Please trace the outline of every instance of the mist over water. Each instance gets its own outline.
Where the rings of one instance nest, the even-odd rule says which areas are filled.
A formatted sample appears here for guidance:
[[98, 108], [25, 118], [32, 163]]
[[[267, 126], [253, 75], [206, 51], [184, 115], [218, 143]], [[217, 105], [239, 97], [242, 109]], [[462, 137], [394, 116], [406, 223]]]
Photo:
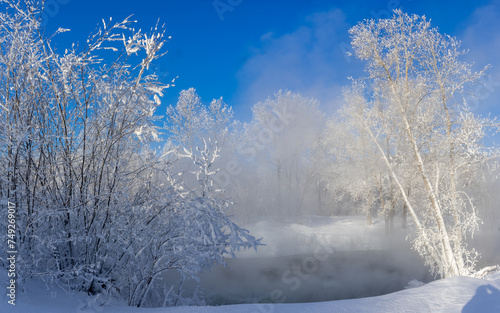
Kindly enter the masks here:
[[480, 255], [478, 262], [478, 268], [494, 265], [500, 264], [500, 221], [497, 221], [496, 225], [490, 225], [486, 224], [475, 234], [473, 238], [469, 240], [469, 244], [477, 250]]
[[[377, 296], [405, 289], [413, 281], [427, 283], [435, 279], [421, 257], [411, 249], [411, 242], [405, 239], [405, 230], [398, 228], [391, 234], [385, 233], [383, 220], [375, 219], [373, 226], [366, 226], [364, 217], [312, 217], [300, 224], [279, 225], [273, 222], [260, 222], [248, 227], [257, 236], [263, 235], [263, 242], [267, 244], [256, 252], [244, 251], [235, 259], [226, 259], [228, 267], [218, 266], [201, 275], [201, 285], [205, 294], [207, 304], [214, 305], [249, 303], [295, 303], [337, 300]], [[471, 242], [482, 255], [477, 268], [500, 263], [500, 228], [493, 228], [494, 222], [482, 227]]]
[[356, 217], [315, 217], [298, 224], [279, 225], [275, 222], [261, 222], [248, 227], [256, 236], [262, 236], [266, 246], [256, 252], [242, 251], [236, 259], [227, 259], [228, 267], [219, 266], [201, 275], [201, 284], [208, 304], [213, 305], [248, 303], [292, 303], [324, 301], [357, 298], [381, 295], [404, 289], [413, 280], [428, 282], [434, 279], [418, 254], [410, 249], [410, 245], [398, 229], [397, 234], [385, 234], [383, 223], [377, 220], [373, 226], [366, 226], [364, 218]]
[[228, 260], [229, 268], [220, 267], [213, 269], [211, 273], [202, 274], [202, 285], [206, 291], [207, 304], [214, 305], [261, 302], [290, 303], [313, 302], [356, 298], [382, 295], [403, 289], [413, 279], [425, 282], [432, 280], [427, 268], [416, 259], [397, 251], [342, 251], [331, 255], [327, 260], [320, 262], [313, 262], [310, 255], [302, 255], [268, 258], [245, 258]]
[[[227, 267], [217, 266], [199, 276], [206, 304], [215, 305], [250, 303], [296, 303], [337, 300], [384, 295], [436, 279], [422, 257], [412, 249], [412, 241], [417, 232], [411, 216], [404, 218], [403, 201], [395, 196], [385, 173], [379, 173], [381, 180], [375, 181], [372, 173], [364, 167], [367, 160], [351, 163], [339, 161], [333, 163], [324, 149], [324, 133], [333, 134], [341, 130], [341, 124], [325, 129], [325, 117], [316, 100], [286, 91], [281, 91], [253, 107], [253, 119], [236, 133], [235, 137], [228, 141], [227, 151], [223, 151], [220, 165], [222, 169], [220, 179], [215, 181], [233, 203], [226, 212], [239, 225], [247, 229], [267, 246], [257, 248], [258, 252], [248, 251], [239, 252], [236, 259], [227, 259]], [[470, 194], [476, 198], [478, 214], [484, 222], [475, 236], [467, 241], [482, 255], [475, 269], [500, 263], [500, 229], [498, 203], [498, 183], [492, 184], [493, 176], [485, 181], [478, 180], [482, 185], [469, 187]], [[412, 189], [411, 199], [423, 217], [426, 206], [425, 197]], [[387, 234], [385, 221], [389, 200], [393, 200], [394, 229]], [[331, 147], [356, 145], [362, 151], [363, 142], [354, 143], [341, 136], [331, 138]], [[184, 289], [183, 298], [194, 298], [195, 283], [190, 281], [191, 288]], [[371, 164], [373, 172], [381, 170], [380, 164]], [[177, 277], [168, 284], [176, 287]], [[477, 174], [489, 176], [486, 171]], [[367, 223], [367, 215], [373, 223]]]
[[[427, 283], [437, 279], [430, 272], [430, 268], [424, 264], [424, 260], [411, 247], [411, 240], [406, 239], [411, 230], [403, 230], [397, 223], [393, 233], [386, 233], [383, 218], [374, 218], [373, 225], [367, 226], [365, 217], [355, 216], [311, 216], [302, 218], [299, 222], [282, 221], [278, 222], [267, 218], [244, 226], [254, 235], [260, 238], [265, 245], [257, 250], [243, 250], [237, 253], [237, 258], [226, 258], [227, 267], [217, 266], [201, 274], [200, 281], [203, 297], [208, 305], [222, 305], [252, 303], [297, 303], [327, 301], [377, 296], [402, 290], [410, 286], [418, 286], [419, 282]], [[478, 262], [477, 269], [500, 263], [500, 225], [496, 219], [491, 218], [484, 223], [469, 243], [482, 255]], [[183, 297], [192, 297], [195, 281], [187, 282]], [[180, 279], [175, 274], [164, 278], [174, 284]]]

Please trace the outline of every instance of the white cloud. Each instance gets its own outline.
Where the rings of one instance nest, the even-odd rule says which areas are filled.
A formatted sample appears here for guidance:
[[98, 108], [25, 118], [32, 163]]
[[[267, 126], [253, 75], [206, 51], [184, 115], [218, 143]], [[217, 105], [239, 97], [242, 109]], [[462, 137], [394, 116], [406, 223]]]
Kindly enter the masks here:
[[500, 22], [500, 0], [494, 0], [489, 4], [479, 8], [474, 11], [466, 22], [467, 26], [461, 34], [458, 34], [458, 38], [462, 40], [462, 44], [463, 48], [471, 50], [466, 58], [477, 65], [476, 71], [489, 64], [491, 67], [487, 72], [488, 76], [483, 81], [484, 86], [479, 85], [476, 89], [477, 95], [480, 99], [475, 103], [476, 111], [483, 114], [491, 113], [495, 115], [500, 115]]
[[337, 8], [331, 11], [316, 13], [306, 18], [304, 25], [289, 33], [278, 36], [271, 32], [261, 35], [261, 46], [256, 48], [252, 57], [247, 60], [237, 75], [240, 86], [238, 92], [239, 103], [246, 105], [251, 105], [266, 98], [280, 89], [288, 89], [320, 100], [325, 110], [333, 110], [338, 104], [341, 87], [347, 83], [347, 76], [353, 75], [351, 70], [360, 66], [345, 54], [345, 47], [349, 46], [348, 30], [350, 26], [346, 23], [344, 13]]
[[[266, 98], [280, 89], [287, 89], [301, 93], [305, 96], [317, 98], [321, 102], [323, 110], [329, 113], [339, 107], [339, 99], [342, 87], [349, 84], [347, 76], [358, 77], [363, 76], [363, 64], [353, 56], [348, 57], [345, 53], [351, 49], [348, 30], [352, 25], [347, 24], [344, 12], [338, 8], [325, 12], [315, 13], [306, 18], [302, 26], [286, 34], [264, 33], [260, 39], [260, 45], [254, 48], [253, 54], [244, 64], [237, 74], [239, 85], [234, 102], [247, 107]], [[500, 116], [500, 22], [500, 0], [492, 0], [490, 4], [476, 9], [467, 20], [463, 21], [464, 29], [455, 35], [462, 40], [464, 49], [470, 49], [467, 61], [476, 63], [476, 71], [488, 64], [493, 65], [483, 82], [486, 86], [479, 85], [476, 92], [480, 98], [475, 105], [477, 112], [485, 114], [490, 112]]]

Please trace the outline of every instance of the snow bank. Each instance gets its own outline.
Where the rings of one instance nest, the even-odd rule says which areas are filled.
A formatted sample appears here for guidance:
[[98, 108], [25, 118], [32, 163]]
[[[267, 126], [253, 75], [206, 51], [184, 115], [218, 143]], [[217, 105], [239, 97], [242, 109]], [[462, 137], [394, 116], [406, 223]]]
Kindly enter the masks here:
[[[88, 307], [83, 304], [91, 298], [82, 293], [68, 294], [61, 290], [51, 291], [46, 290], [40, 282], [35, 282], [28, 287], [27, 293], [19, 294], [15, 308], [8, 304], [6, 296], [1, 297], [0, 312], [47, 313], [91, 312], [122, 313], [245, 313], [289, 313], [302, 312], [313, 313], [336, 312], [448, 312], [476, 313], [500, 312], [500, 272], [485, 279], [478, 279], [466, 277], [456, 277], [432, 282], [423, 286], [409, 289], [382, 296], [368, 298], [303, 304], [251, 304], [210, 307], [184, 307], [149, 309], [139, 309], [112, 302], [103, 306], [98, 305], [98, 301], [93, 301]], [[5, 278], [5, 271], [2, 271], [1, 277]]]

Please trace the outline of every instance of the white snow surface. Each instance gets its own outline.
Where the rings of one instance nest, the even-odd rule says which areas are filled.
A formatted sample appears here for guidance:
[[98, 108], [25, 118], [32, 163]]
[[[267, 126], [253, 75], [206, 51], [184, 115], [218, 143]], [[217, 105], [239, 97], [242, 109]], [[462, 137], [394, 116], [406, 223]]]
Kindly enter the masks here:
[[[55, 287], [47, 288], [45, 283], [36, 278], [28, 282], [24, 291], [17, 290], [15, 307], [9, 304], [6, 292], [0, 293], [0, 313], [67, 313], [78, 312], [101, 313], [225, 313], [277, 313], [372, 312], [382, 313], [403, 312], [446, 312], [479, 313], [500, 312], [500, 272], [483, 279], [464, 277], [457, 277], [435, 281], [425, 284], [415, 281], [410, 282], [408, 289], [376, 297], [311, 303], [281, 304], [248, 304], [217, 306], [155, 308], [143, 308], [129, 307], [122, 301], [116, 300], [104, 301], [81, 292], [69, 293], [61, 288]], [[257, 252], [247, 251], [240, 252], [238, 257], [269, 257], [308, 253], [312, 253], [312, 247], [318, 245], [333, 245], [335, 251], [349, 250], [382, 249], [389, 243], [381, 238], [384, 231], [382, 222], [376, 221], [374, 225], [366, 228], [363, 218], [337, 218], [315, 218], [285, 225], [271, 222], [261, 222], [248, 227], [256, 237], [262, 236], [267, 245]], [[4, 269], [0, 269], [0, 286], [6, 291], [7, 273]]]
[[478, 279], [466, 277], [457, 277], [435, 281], [420, 287], [413, 288], [377, 297], [325, 302], [298, 304], [248, 304], [211, 307], [138, 308], [128, 307], [121, 303], [113, 302], [100, 306], [95, 301], [88, 305], [84, 305], [90, 298], [83, 293], [68, 294], [63, 291], [47, 291], [40, 282], [34, 282], [29, 285], [26, 293], [19, 294], [15, 306], [9, 305], [4, 295], [0, 304], [0, 312], [47, 313], [88, 312], [131, 313], [282, 313], [306, 312], [311, 313], [338, 312], [457, 312], [467, 313], [500, 312], [500, 272], [485, 279]]

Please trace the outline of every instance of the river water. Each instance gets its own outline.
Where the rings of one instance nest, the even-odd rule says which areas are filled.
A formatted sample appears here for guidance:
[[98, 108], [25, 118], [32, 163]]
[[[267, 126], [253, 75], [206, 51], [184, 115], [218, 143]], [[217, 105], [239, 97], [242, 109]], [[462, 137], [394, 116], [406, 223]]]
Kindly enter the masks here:
[[216, 305], [246, 303], [266, 303], [270, 302], [279, 303], [291, 303], [323, 301], [356, 298], [381, 295], [404, 289], [410, 281], [415, 280], [427, 282], [433, 279], [429, 274], [429, 270], [420, 258], [413, 253], [391, 250], [384, 251], [331, 251], [323, 253], [307, 254], [266, 258], [240, 258], [227, 260], [229, 267], [215, 267], [212, 271], [201, 275], [201, 283], [205, 293], [207, 304]]

